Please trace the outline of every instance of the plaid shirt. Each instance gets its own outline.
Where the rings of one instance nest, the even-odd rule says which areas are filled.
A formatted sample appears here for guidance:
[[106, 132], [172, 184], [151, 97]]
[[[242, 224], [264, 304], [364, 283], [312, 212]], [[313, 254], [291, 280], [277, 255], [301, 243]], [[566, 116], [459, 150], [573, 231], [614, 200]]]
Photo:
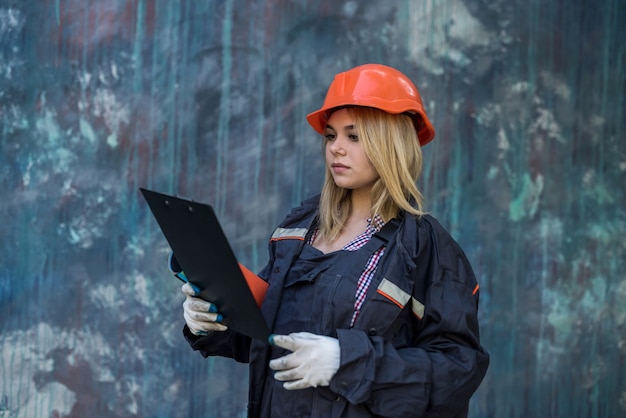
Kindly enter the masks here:
[[[371, 255], [357, 283], [356, 298], [353, 315], [351, 320], [350, 327], [354, 325], [366, 296], [368, 289], [377, 267], [379, 261], [382, 257], [384, 253], [385, 247], [381, 247]], [[368, 225], [366, 230], [356, 237], [342, 248], [342, 250], [349, 251], [356, 251], [365, 245], [375, 233], [379, 232], [385, 223], [380, 216], [376, 215], [372, 218], [367, 219]], [[313, 243], [317, 235], [317, 229], [312, 235], [309, 244]]]

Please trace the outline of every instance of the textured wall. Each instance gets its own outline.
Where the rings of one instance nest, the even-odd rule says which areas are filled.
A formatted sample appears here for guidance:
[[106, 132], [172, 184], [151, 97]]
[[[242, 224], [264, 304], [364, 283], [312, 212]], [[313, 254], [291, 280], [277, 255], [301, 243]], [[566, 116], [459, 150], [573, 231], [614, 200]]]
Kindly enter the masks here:
[[225, 359], [202, 359], [183, 342], [180, 285], [165, 271], [168, 248], [137, 190], [140, 185], [213, 203], [241, 261], [257, 270], [265, 262], [267, 237], [286, 210], [321, 187], [320, 142], [303, 116], [320, 105], [333, 73], [367, 61], [397, 66], [417, 82], [437, 131], [437, 139], [425, 148], [426, 168], [422, 182], [429, 208], [464, 246], [481, 282], [482, 335], [493, 364], [471, 407], [471, 417], [617, 417], [626, 415], [626, 261], [626, 101], [626, 6], [624, 0], [378, 0], [365, 2], [338, 0], [154, 0], [0, 0], [0, 417], [230, 417], [245, 414], [247, 368]]

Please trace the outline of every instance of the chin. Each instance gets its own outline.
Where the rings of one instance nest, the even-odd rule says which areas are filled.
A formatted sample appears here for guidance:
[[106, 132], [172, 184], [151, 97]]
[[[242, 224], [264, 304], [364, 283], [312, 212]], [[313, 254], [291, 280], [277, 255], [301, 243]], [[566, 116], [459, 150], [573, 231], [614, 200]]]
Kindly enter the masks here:
[[353, 189], [352, 185], [350, 183], [343, 181], [338, 181], [335, 179], [334, 178], [334, 182], [337, 187], [345, 189]]

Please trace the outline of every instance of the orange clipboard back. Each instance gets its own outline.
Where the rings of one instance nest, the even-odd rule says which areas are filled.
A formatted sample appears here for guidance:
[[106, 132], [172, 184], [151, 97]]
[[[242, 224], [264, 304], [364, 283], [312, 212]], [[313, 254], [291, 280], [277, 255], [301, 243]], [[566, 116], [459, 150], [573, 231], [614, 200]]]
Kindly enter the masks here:
[[268, 287], [268, 283], [262, 279], [242, 264], [238, 263], [240, 268], [258, 306], [260, 308], [263, 302]]

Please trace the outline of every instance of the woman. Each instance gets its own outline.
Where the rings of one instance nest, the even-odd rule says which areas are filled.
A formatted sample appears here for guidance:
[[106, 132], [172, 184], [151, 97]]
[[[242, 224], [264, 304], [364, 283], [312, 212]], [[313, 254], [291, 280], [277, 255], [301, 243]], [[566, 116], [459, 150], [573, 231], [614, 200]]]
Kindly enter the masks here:
[[321, 194], [308, 200], [291, 212], [275, 231], [269, 245], [270, 259], [260, 275], [269, 285], [261, 310], [273, 333], [269, 345], [226, 329], [216, 306], [196, 297], [190, 285], [183, 285], [186, 339], [205, 356], [219, 355], [250, 363], [249, 417], [467, 417], [469, 400], [485, 375], [489, 356], [480, 345], [477, 315], [479, 292], [476, 280], [463, 251], [434, 218], [424, 213], [421, 193], [415, 185], [422, 169], [422, 146], [434, 139], [433, 129], [423, 109], [419, 91], [405, 75], [390, 67], [369, 63], [336, 75], [321, 109], [306, 116], [309, 123], [325, 140], [326, 177]]

